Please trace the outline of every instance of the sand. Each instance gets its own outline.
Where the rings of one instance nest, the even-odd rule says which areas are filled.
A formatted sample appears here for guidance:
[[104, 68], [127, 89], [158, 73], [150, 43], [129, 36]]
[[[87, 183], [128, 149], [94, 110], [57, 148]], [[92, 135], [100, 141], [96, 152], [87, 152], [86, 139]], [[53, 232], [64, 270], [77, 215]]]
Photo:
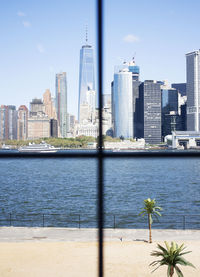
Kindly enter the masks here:
[[[81, 236], [81, 230], [78, 234], [79, 236], [74, 237], [73, 229], [70, 236], [64, 240], [61, 234], [62, 240], [47, 237], [47, 231], [45, 237], [43, 228], [39, 237], [39, 230], [37, 230], [37, 236], [35, 236], [35, 230], [26, 229], [19, 229], [11, 228], [12, 233], [24, 234], [24, 239], [15, 237], [15, 242], [10, 239], [10, 229], [4, 229], [3, 234], [0, 229], [0, 277], [8, 276], [17, 277], [62, 277], [66, 276], [73, 277], [90, 277], [98, 276], [97, 271], [97, 255], [98, 251], [96, 239], [91, 239], [91, 232], [88, 237]], [[149, 265], [154, 259], [150, 255], [151, 251], [156, 249], [157, 242], [163, 244], [163, 240], [156, 240], [151, 244], [139, 239], [138, 241], [131, 239], [125, 235], [120, 241], [119, 233], [113, 232], [113, 236], [107, 236], [104, 245], [104, 273], [106, 277], [117, 276], [123, 277], [127, 276], [140, 277], [145, 277], [149, 276], [156, 277], [161, 277], [166, 276], [166, 267], [160, 268], [152, 274]], [[184, 256], [195, 265], [196, 269], [181, 266], [184, 276], [191, 277], [200, 277], [200, 238], [194, 240], [195, 236], [182, 240], [183, 231], [181, 232], [178, 240], [178, 234], [175, 230], [175, 237], [178, 244], [184, 242], [188, 249], [193, 252]], [[158, 237], [155, 232], [155, 239]], [[122, 229], [120, 234], [124, 234]], [[196, 237], [200, 233], [195, 233]], [[88, 232], [86, 230], [84, 235]], [[148, 233], [145, 231], [145, 235]]]

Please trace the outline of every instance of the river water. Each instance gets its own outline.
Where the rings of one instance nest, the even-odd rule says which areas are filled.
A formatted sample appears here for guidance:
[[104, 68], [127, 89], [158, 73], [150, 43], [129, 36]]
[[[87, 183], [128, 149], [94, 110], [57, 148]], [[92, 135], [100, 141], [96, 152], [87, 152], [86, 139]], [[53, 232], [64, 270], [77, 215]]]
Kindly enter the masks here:
[[[97, 227], [96, 215], [97, 195], [97, 168], [98, 162], [94, 159], [39, 159], [16, 159], [10, 158], [8, 159], [0, 159], [0, 225], [25, 226], [52, 226], [75, 227]], [[164, 215], [153, 223], [156, 228], [173, 228], [200, 229], [200, 159], [196, 158], [173, 158], [135, 159], [116, 159], [110, 158], [105, 160], [105, 187], [104, 191], [105, 207], [105, 227], [114, 228], [147, 228], [146, 219], [138, 216], [143, 204], [143, 200], [147, 198], [155, 198], [158, 205], [163, 208], [162, 214]]]

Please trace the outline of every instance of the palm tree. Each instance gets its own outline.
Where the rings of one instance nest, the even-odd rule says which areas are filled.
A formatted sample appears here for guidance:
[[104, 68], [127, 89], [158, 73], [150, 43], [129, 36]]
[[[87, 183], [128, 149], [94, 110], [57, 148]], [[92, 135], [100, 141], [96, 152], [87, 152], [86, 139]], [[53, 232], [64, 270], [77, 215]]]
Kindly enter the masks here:
[[185, 248], [183, 243], [180, 247], [175, 242], [171, 242], [171, 246], [165, 241], [166, 248], [162, 247], [160, 244], [156, 244], [159, 249], [159, 251], [152, 251], [151, 256], [159, 257], [160, 259], [151, 263], [150, 266], [154, 266], [158, 265], [158, 267], [157, 268], [153, 270], [153, 272], [158, 268], [163, 265], [167, 265], [168, 266], [167, 271], [167, 277], [172, 277], [174, 273], [174, 268], [176, 272], [178, 277], [184, 277], [182, 272], [178, 266], [177, 265], [177, 264], [185, 266], [190, 266], [195, 268], [195, 266], [191, 263], [184, 259], [182, 256], [186, 254], [191, 252], [192, 251], [183, 252], [183, 251], [186, 247]]
[[156, 211], [158, 210], [162, 210], [162, 208], [157, 206], [156, 205], [156, 201], [157, 200], [153, 199], [147, 198], [149, 199], [144, 200], [144, 206], [142, 210], [142, 211], [138, 214], [143, 216], [147, 215], [148, 217], [149, 234], [149, 243], [153, 243], [152, 242], [151, 226], [153, 222], [152, 216], [156, 216], [157, 218], [157, 215], [161, 216], [160, 212]]

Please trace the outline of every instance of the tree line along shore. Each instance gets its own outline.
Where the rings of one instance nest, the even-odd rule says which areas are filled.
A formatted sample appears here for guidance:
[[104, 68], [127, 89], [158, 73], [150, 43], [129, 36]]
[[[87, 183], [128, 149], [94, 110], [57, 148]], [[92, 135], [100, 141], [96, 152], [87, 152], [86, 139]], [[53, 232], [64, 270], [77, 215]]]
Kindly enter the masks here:
[[[27, 141], [21, 140], [4, 140], [0, 141], [0, 147], [5, 144], [5, 145], [9, 145], [14, 149], [16, 149], [20, 147], [21, 146], [29, 145], [29, 143], [33, 143], [38, 144], [44, 141], [49, 144], [55, 147], [66, 148], [89, 148], [89, 146], [88, 145], [92, 143], [98, 142], [98, 138], [96, 138], [89, 136], [78, 136], [80, 137], [72, 138], [44, 138], [32, 140], [25, 140]], [[104, 141], [117, 142], [121, 141], [121, 139], [119, 138], [114, 138], [107, 136], [105, 136], [103, 137]]]

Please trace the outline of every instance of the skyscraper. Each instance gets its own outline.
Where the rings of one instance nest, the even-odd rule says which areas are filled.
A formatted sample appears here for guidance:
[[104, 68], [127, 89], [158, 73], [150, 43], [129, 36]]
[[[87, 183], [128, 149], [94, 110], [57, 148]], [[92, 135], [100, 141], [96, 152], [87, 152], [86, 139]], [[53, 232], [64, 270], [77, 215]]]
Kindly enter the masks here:
[[169, 113], [171, 111], [176, 111], [174, 112], [178, 113], [178, 95], [178, 91], [175, 89], [171, 88], [169, 89], [161, 89], [162, 101], [162, 112], [167, 113]]
[[199, 116], [200, 112], [199, 108], [200, 102], [200, 50], [196, 50], [198, 51], [191, 52], [186, 54], [186, 74], [187, 82], [186, 86], [187, 100], [187, 130], [190, 131], [199, 131], [200, 129], [200, 123]]
[[4, 106], [6, 105], [1, 105], [0, 110], [0, 139], [11, 139], [9, 140], [17, 139], [17, 114], [16, 107], [12, 105]]
[[4, 105], [1, 105], [0, 108], [0, 138], [1, 140], [8, 139], [9, 139], [9, 119], [8, 110], [8, 106]]
[[28, 139], [33, 140], [31, 139], [46, 138], [50, 137], [50, 122], [49, 118], [45, 113], [45, 108], [42, 100], [40, 99], [34, 98], [30, 103], [30, 110], [28, 120]]
[[133, 137], [137, 138], [138, 137], [139, 119], [140, 115], [139, 104], [139, 87], [141, 83], [139, 80], [139, 76], [140, 70], [139, 66], [137, 66], [133, 57], [131, 61], [127, 63], [124, 63], [124, 66], [128, 66], [128, 70], [132, 73], [132, 87], [133, 105]]
[[56, 75], [56, 107], [58, 124], [60, 128], [60, 133], [62, 137], [67, 137], [68, 128], [67, 111], [67, 89], [66, 72], [61, 73], [57, 74]]
[[140, 109], [141, 115], [140, 120], [141, 120], [139, 125], [140, 127], [140, 137], [143, 137], [147, 143], [154, 144], [160, 143], [161, 141], [161, 94], [160, 83], [157, 82], [152, 80], [145, 80], [140, 86]]
[[53, 104], [53, 103], [50, 90], [48, 89], [46, 89], [45, 93], [43, 95], [43, 102], [45, 110], [45, 114], [51, 119], [57, 119], [57, 116], [55, 108]]
[[141, 82], [139, 81], [135, 81], [133, 78], [133, 74], [132, 76], [132, 81], [133, 99], [133, 136], [134, 138], [138, 138], [139, 136], [140, 120], [141, 114], [139, 102], [139, 89]]
[[[125, 104], [125, 98], [128, 97], [127, 99], [127, 105], [129, 104], [128, 103], [132, 103], [132, 108], [128, 111], [130, 112], [131, 110], [131, 116], [129, 113], [129, 116], [125, 119], [124, 117], [124, 120], [130, 120], [132, 117], [132, 125], [131, 129], [132, 129], [130, 137], [138, 137], [138, 133], [139, 115], [140, 112], [138, 108], [139, 108], [138, 102], [139, 100], [139, 86], [141, 82], [139, 80], [139, 68], [140, 67], [135, 64], [134, 58], [129, 62], [125, 62], [121, 65], [117, 66], [115, 66], [115, 73], [117, 74], [120, 72], [129, 72], [129, 78], [131, 75], [132, 81], [132, 91], [131, 95], [131, 99], [129, 93], [130, 92], [125, 92], [125, 86], [124, 88], [122, 82], [122, 80], [118, 82], [118, 77], [116, 76], [114, 81], [111, 84], [111, 88], [112, 110], [112, 123], [114, 127], [115, 130], [117, 130], [117, 125], [115, 124], [119, 124], [119, 116], [123, 118], [123, 111], [120, 112], [120, 116], [118, 113], [120, 110], [120, 101], [118, 104], [117, 96], [119, 92], [118, 90], [117, 92], [117, 87], [118, 83], [122, 87], [118, 89], [122, 89], [121, 94], [121, 99]], [[115, 137], [116, 136], [116, 132], [114, 132]], [[115, 83], [115, 80], [117, 80], [117, 83]], [[117, 119], [115, 120], [116, 115]], [[115, 108], [116, 105], [116, 110]]]
[[28, 137], [28, 109], [25, 105], [21, 105], [18, 109], [18, 133], [17, 131], [18, 136], [18, 140], [26, 140]]
[[94, 111], [96, 106], [96, 98], [95, 87], [94, 68], [94, 64], [93, 51], [92, 46], [88, 45], [87, 32], [86, 34], [86, 44], [82, 46], [82, 47], [80, 51], [80, 59], [79, 80], [79, 100], [78, 113], [78, 117], [79, 123], [81, 118], [84, 118], [84, 116], [81, 116], [81, 105], [89, 105], [91, 110]]
[[174, 83], [170, 85], [172, 86], [171, 87], [176, 89], [180, 92], [181, 96], [186, 96], [186, 83]]
[[177, 89], [171, 88], [165, 88], [165, 86], [161, 86], [162, 104], [162, 135], [163, 139], [166, 135], [168, 135], [172, 134], [172, 131], [181, 131], [182, 129], [181, 116], [179, 113], [179, 94], [180, 94]]
[[30, 103], [30, 114], [28, 115], [33, 116], [37, 115], [37, 113], [40, 113], [45, 114], [45, 107], [43, 103], [42, 99], [34, 98]]
[[117, 137], [132, 138], [133, 136], [133, 107], [132, 86], [132, 73], [127, 70], [129, 69], [125, 68], [114, 74], [113, 95], [114, 117], [113, 115], [114, 121], [114, 136]]

